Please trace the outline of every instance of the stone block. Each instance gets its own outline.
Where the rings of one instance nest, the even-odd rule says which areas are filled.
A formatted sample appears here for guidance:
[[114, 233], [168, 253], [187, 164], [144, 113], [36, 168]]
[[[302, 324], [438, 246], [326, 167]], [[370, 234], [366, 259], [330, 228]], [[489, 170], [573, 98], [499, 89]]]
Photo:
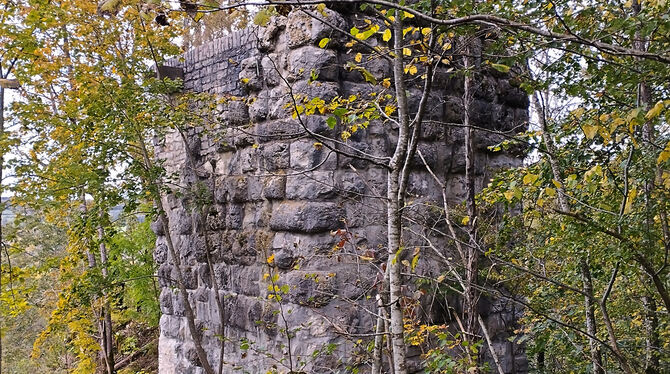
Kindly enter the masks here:
[[278, 16], [272, 18], [266, 27], [261, 28], [259, 34], [259, 49], [264, 52], [272, 50], [276, 47], [278, 37], [281, 31], [285, 29], [287, 20], [286, 21], [286, 17]]
[[151, 229], [154, 233], [156, 236], [160, 236], [164, 235], [164, 230], [162, 222], [161, 223], [160, 219], [155, 219], [157, 220], [152, 221], [150, 225]]
[[165, 239], [163, 238], [158, 238], [156, 246], [154, 250], [154, 260], [158, 265], [162, 264], [166, 262], [169, 256], [168, 252], [168, 248], [166, 243], [164, 243]]
[[284, 86], [277, 86], [270, 90], [269, 96], [268, 98], [269, 102], [269, 106], [268, 119], [281, 119], [290, 118], [293, 111], [292, 108], [292, 101], [287, 88]]
[[233, 203], [227, 205], [225, 222], [228, 229], [242, 229], [242, 223], [244, 219], [244, 206], [241, 204], [231, 204]]
[[157, 273], [159, 287], [171, 287], [174, 283], [172, 276], [172, 266], [166, 263], [159, 265]]
[[262, 65], [265, 82], [269, 87], [273, 87], [278, 85], [282, 80], [279, 71], [281, 71], [281, 63], [279, 55], [275, 53], [271, 53], [263, 57], [261, 63]]
[[[293, 83], [293, 94], [298, 98], [305, 98], [309, 100], [314, 98], [318, 98], [328, 103], [332, 101], [336, 97], [340, 95], [340, 85], [334, 82], [321, 82], [323, 81], [309, 82], [306, 79]], [[301, 118], [304, 122], [309, 115], [302, 114]], [[293, 113], [292, 101], [289, 101], [291, 114]]]
[[[310, 257], [330, 254], [334, 246], [339, 239], [328, 232], [319, 235], [311, 234], [305, 234], [286, 232], [279, 232], [274, 235], [271, 245], [272, 251], [276, 252], [286, 251], [291, 252], [296, 259], [306, 259]], [[317, 260], [322, 262], [322, 256]]]
[[343, 194], [346, 196], [357, 196], [364, 193], [366, 189], [365, 181], [355, 172], [345, 172], [337, 177], [338, 185], [338, 192]]
[[245, 59], [241, 61], [240, 66], [239, 80], [246, 89], [251, 92], [258, 91], [262, 88], [263, 80], [261, 72], [261, 61], [259, 57], [254, 56]]
[[247, 103], [241, 100], [230, 100], [223, 104], [221, 110], [220, 119], [224, 122], [229, 126], [238, 126], [243, 125], [248, 123], [250, 118], [249, 115], [249, 111]]
[[[392, 69], [391, 62], [376, 55], [371, 55], [369, 49], [367, 50], [361, 51], [364, 57], [360, 63], [354, 62], [355, 53], [352, 53], [342, 56], [343, 61], [340, 65], [345, 66], [349, 62], [353, 63], [360, 67], [364, 68], [378, 80], [381, 80], [392, 77], [391, 73]], [[344, 67], [342, 70], [343, 79], [349, 82], [366, 82], [365, 78], [360, 71], [351, 69]], [[367, 89], [359, 92], [365, 92], [370, 89]], [[364, 85], [370, 86], [369, 82]]]
[[290, 158], [289, 143], [270, 143], [263, 146], [261, 152], [261, 160], [264, 171], [273, 172], [282, 169], [287, 169], [290, 165]]
[[267, 121], [257, 125], [256, 130], [259, 142], [262, 143], [278, 140], [295, 138], [299, 136], [304, 135], [304, 131], [299, 123], [293, 120], [277, 120], [275, 121]]
[[290, 144], [290, 167], [297, 170], [317, 169], [324, 170], [332, 170], [336, 168], [337, 164], [337, 155], [333, 152], [322, 146], [315, 145], [316, 142], [312, 140], [299, 140]]
[[300, 80], [304, 80], [314, 76], [318, 77], [317, 79], [323, 81], [332, 81], [337, 80], [339, 72], [339, 65], [336, 52], [312, 46], [306, 46], [289, 52], [288, 59], [288, 73], [286, 77], [289, 82], [294, 82]]
[[322, 135], [328, 137], [334, 137], [336, 132], [336, 131], [328, 126], [327, 121], [328, 116], [316, 115], [311, 115], [303, 117], [303, 122], [305, 127], [311, 132], [318, 135]]
[[263, 190], [264, 186], [262, 181], [262, 177], [256, 176], [249, 176], [247, 179], [247, 193], [249, 201], [258, 201], [263, 199]]
[[161, 291], [159, 301], [161, 312], [162, 313], [166, 315], [173, 315], [172, 292], [169, 288], [163, 288]]
[[328, 198], [334, 195], [335, 189], [334, 172], [330, 171], [315, 171], [302, 173], [295, 175], [290, 175], [286, 177], [286, 198], [292, 200], [311, 200]]
[[339, 228], [341, 225], [340, 219], [344, 216], [343, 211], [337, 204], [328, 202], [283, 202], [273, 206], [272, 216], [270, 222], [270, 228], [276, 231], [282, 231], [312, 233], [323, 232]]
[[243, 203], [248, 201], [248, 197], [247, 186], [248, 184], [247, 177], [241, 176], [234, 176], [225, 179], [225, 187], [230, 201], [234, 203]]
[[[336, 44], [339, 33], [329, 25], [305, 13], [298, 9], [294, 9], [288, 16], [286, 31], [287, 37], [287, 44], [289, 48], [296, 48], [308, 44], [317, 44], [323, 38], [327, 37], [331, 38], [332, 46]], [[323, 13], [319, 12], [313, 7], [308, 10], [320, 18], [325, 19], [329, 24], [334, 25], [340, 28], [346, 28], [346, 22], [341, 15], [330, 9], [324, 9]]]
[[192, 222], [191, 215], [184, 210], [180, 209], [177, 214], [177, 218], [175, 220], [174, 218], [170, 220], [170, 228], [171, 232], [176, 234], [183, 235], [190, 234], [192, 230]]
[[286, 187], [286, 177], [278, 175], [266, 178], [265, 187], [263, 191], [263, 195], [266, 199], [271, 200], [279, 200], [284, 199], [285, 195]]
[[252, 123], [257, 123], [262, 121], [266, 119], [268, 115], [269, 109], [269, 91], [260, 91], [256, 97], [252, 98], [248, 108], [249, 118]]
[[177, 338], [180, 330], [181, 324], [181, 318], [170, 315], [165, 314], [161, 316], [159, 324], [161, 335], [170, 338]]
[[336, 281], [336, 273], [332, 272], [318, 271], [294, 271], [287, 274], [284, 280], [280, 278], [280, 282], [289, 285], [289, 300], [294, 303], [300, 305], [319, 308], [325, 306], [335, 297], [337, 292]]

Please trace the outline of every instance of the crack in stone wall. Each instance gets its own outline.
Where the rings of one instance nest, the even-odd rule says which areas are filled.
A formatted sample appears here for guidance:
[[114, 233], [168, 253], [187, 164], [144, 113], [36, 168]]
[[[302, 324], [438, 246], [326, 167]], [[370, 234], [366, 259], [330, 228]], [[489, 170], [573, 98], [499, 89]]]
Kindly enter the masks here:
[[[305, 116], [302, 123], [291, 115], [291, 94], [330, 100], [336, 96], [367, 95], [374, 89], [357, 73], [342, 68], [360, 50], [343, 48], [345, 41], [335, 30], [297, 10], [284, 17], [274, 17], [266, 28], [251, 27], [191, 50], [170, 65], [183, 67], [185, 90], [246, 97], [250, 104], [233, 100], [222, 106], [219, 114], [224, 124], [215, 133], [189, 128], [187, 148], [178, 134], [168, 134], [160, 141], [157, 156], [164, 160], [169, 173], [177, 173], [184, 185], [201, 179], [213, 186], [215, 198], [207, 224], [213, 251], [214, 272], [225, 304], [225, 372], [264, 373], [273, 366], [286, 373], [289, 353], [286, 325], [292, 332], [290, 355], [295, 369], [311, 373], [346, 372], [348, 367], [357, 367], [364, 373], [371, 354], [365, 349], [375, 322], [371, 312], [379, 278], [379, 266], [387, 258], [385, 201], [386, 171], [379, 166], [329, 150], [307, 134], [306, 130], [335, 139], [337, 134], [321, 115]], [[465, 168], [462, 127], [443, 125], [462, 123], [462, 80], [445, 70], [438, 72], [428, 111], [419, 147], [432, 169], [444, 178], [452, 204], [465, 198]], [[185, 281], [211, 363], [217, 368], [222, 337], [216, 335], [220, 324], [205, 254], [203, 231], [187, 199], [171, 193], [166, 198], [173, 240], [184, 265]], [[159, 347], [160, 374], [202, 373], [186, 324], [183, 301], [172, 282], [175, 271], [167, 253], [164, 232], [154, 225], [157, 236], [155, 259], [159, 267], [161, 316]], [[528, 120], [528, 99], [523, 90], [511, 84], [508, 76], [493, 73], [481, 76], [472, 109], [475, 125], [497, 131], [524, 130]], [[404, 240], [408, 247], [422, 247], [416, 273], [436, 278], [444, 270], [425, 246], [425, 240], [415, 233], [424, 226], [440, 228], [441, 190], [417, 157], [413, 162], [406, 216], [410, 218]], [[504, 300], [483, 300], [481, 310], [506, 373], [526, 373], [527, 363], [522, 348], [508, 340], [522, 311]], [[345, 144], [317, 140], [340, 151], [361, 150], [372, 156], [387, 156], [393, 149], [397, 130], [388, 123], [373, 121], [368, 128], [357, 131]], [[521, 164], [520, 157], [507, 153], [492, 153], [486, 149], [504, 139], [497, 132], [477, 131], [477, 183], [481, 187], [496, 170]], [[357, 15], [343, 15], [326, 8], [328, 22], [346, 30], [361, 21]], [[418, 299], [424, 318], [450, 323], [443, 306], [430, 308], [430, 300]], [[380, 59], [362, 62], [366, 69], [379, 79], [392, 76], [390, 63]], [[269, 299], [270, 273], [278, 275], [276, 286], [286, 291], [280, 304]], [[410, 84], [410, 108], [417, 109], [421, 88]], [[414, 372], [420, 372], [419, 349], [410, 349]], [[193, 154], [199, 170], [188, 170], [185, 148]], [[428, 234], [437, 246], [448, 251], [447, 238]], [[325, 50], [316, 46], [324, 36], [332, 39]], [[334, 250], [345, 235], [348, 240], [344, 247]], [[407, 296], [416, 296], [408, 286]], [[267, 261], [272, 256], [272, 269]]]

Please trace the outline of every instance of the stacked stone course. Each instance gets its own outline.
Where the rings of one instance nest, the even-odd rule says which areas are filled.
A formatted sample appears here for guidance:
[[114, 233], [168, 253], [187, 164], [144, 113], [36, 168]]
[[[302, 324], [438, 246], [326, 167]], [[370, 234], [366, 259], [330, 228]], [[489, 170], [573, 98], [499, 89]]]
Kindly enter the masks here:
[[[356, 53], [344, 48], [345, 40], [336, 30], [296, 9], [286, 17], [273, 18], [267, 27], [246, 29], [191, 50], [170, 65], [184, 68], [184, 89], [221, 95], [245, 96], [249, 104], [234, 99], [221, 108], [220, 117], [224, 125], [213, 133], [191, 128], [186, 146], [178, 134], [168, 134], [157, 149], [169, 172], [177, 172], [183, 184], [204, 180], [214, 191], [215, 200], [204, 231], [189, 199], [175, 194], [166, 197], [172, 237], [184, 265], [185, 281], [211, 363], [217, 368], [221, 338], [218, 334], [220, 321], [206, 260], [204, 237], [206, 231], [213, 246], [214, 275], [225, 303], [225, 372], [264, 373], [273, 366], [286, 373], [289, 352], [295, 368], [312, 373], [345, 372], [350, 365], [366, 371], [364, 346], [356, 345], [357, 336], [371, 333], [375, 322], [371, 313], [379, 267], [386, 257], [386, 223], [385, 200], [386, 172], [382, 167], [350, 156], [360, 151], [373, 157], [386, 157], [393, 151], [396, 128], [377, 120], [344, 142], [309, 136], [308, 132], [337, 140], [336, 131], [327, 126], [325, 116], [302, 116], [302, 121], [292, 117], [291, 95], [320, 97], [328, 101], [338, 96], [365, 95], [372, 90], [360, 74], [342, 68]], [[419, 147], [431, 168], [444, 178], [452, 204], [464, 200], [465, 184], [462, 128], [445, 125], [462, 123], [462, 79], [441, 71], [430, 99], [428, 118], [437, 121], [424, 124]], [[161, 290], [160, 374], [202, 373], [185, 320], [183, 302], [173, 283], [175, 269], [167, 253], [165, 234], [156, 224], [157, 243], [155, 253]], [[510, 84], [508, 76], [483, 75], [473, 107], [475, 125], [495, 131], [522, 131], [528, 119], [528, 99], [521, 89]], [[520, 310], [502, 300], [483, 303], [482, 310], [506, 372], [519, 373], [527, 371], [524, 353], [508, 340]], [[417, 156], [410, 182], [407, 215], [417, 221], [435, 223], [435, 205], [440, 206], [441, 190]], [[496, 170], [520, 164], [520, 159], [513, 155], [488, 152], [487, 148], [503, 139], [497, 132], [477, 131], [477, 179], [480, 187]], [[442, 269], [424, 247], [416, 272], [436, 278]], [[327, 22], [345, 30], [362, 21], [355, 15], [343, 15], [326, 8]], [[392, 76], [390, 63], [379, 59], [362, 63], [378, 80]], [[268, 298], [272, 282], [266, 274], [278, 274], [277, 286], [288, 291], [279, 304]], [[410, 107], [416, 110], [421, 89], [410, 86]], [[405, 239], [408, 246], [423, 246], [421, 238], [408, 232]], [[198, 170], [189, 169], [186, 151], [194, 155]], [[433, 309], [427, 317], [447, 321], [445, 314]], [[332, 39], [325, 49], [317, 46], [324, 36]], [[344, 237], [349, 240], [343, 248], [333, 250]], [[293, 332], [289, 351], [286, 327]], [[433, 238], [446, 247], [446, 238]]]

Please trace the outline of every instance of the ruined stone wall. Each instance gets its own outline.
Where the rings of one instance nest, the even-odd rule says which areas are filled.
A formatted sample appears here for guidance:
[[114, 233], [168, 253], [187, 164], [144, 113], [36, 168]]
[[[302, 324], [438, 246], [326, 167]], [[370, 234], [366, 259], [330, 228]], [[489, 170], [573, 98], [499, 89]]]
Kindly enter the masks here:
[[[247, 101], [231, 100], [219, 107], [222, 124], [215, 129], [190, 128], [186, 145], [177, 134], [169, 134], [159, 142], [158, 155], [184, 186], [200, 179], [214, 190], [215, 200], [204, 230], [187, 196], [176, 193], [166, 196], [172, 238], [184, 265], [186, 283], [211, 362], [217, 368], [222, 339], [218, 334], [220, 323], [206, 259], [204, 239], [205, 231], [213, 244], [214, 271], [225, 305], [225, 372], [264, 373], [275, 366], [281, 373], [292, 369], [309, 373], [346, 372], [349, 366], [369, 371], [370, 352], [366, 348], [375, 324], [373, 300], [377, 291], [380, 267], [387, 257], [385, 199], [386, 173], [383, 168], [351, 156], [359, 151], [370, 157], [386, 157], [393, 149], [397, 131], [390, 122], [375, 121], [343, 142], [326, 123], [326, 116], [314, 115], [294, 118], [288, 105], [296, 96], [320, 97], [327, 101], [337, 96], [366, 95], [373, 91], [360, 74], [342, 68], [360, 49], [348, 50], [337, 31], [295, 10], [286, 17], [274, 18], [266, 28], [250, 28], [194, 49], [170, 64], [184, 68], [186, 90], [241, 96]], [[445, 71], [438, 74], [427, 112], [430, 121], [423, 126], [419, 148], [426, 160], [447, 185], [449, 198], [455, 204], [465, 199], [465, 189], [462, 120], [462, 80]], [[164, 233], [156, 225], [157, 241], [155, 253], [161, 290], [160, 374], [202, 373], [184, 317], [183, 301], [171, 280], [176, 278], [167, 251]], [[412, 220], [404, 240], [408, 248], [418, 247], [421, 255], [415, 272], [436, 278], [443, 269], [419, 234], [425, 225], [440, 229], [441, 189], [416, 157], [410, 180], [407, 216]], [[474, 106], [475, 125], [498, 131], [517, 131], [526, 127], [528, 100], [522, 90], [511, 85], [507, 76], [487, 75], [479, 80]], [[523, 352], [508, 339], [520, 312], [502, 300], [484, 300], [481, 308], [506, 373], [525, 373], [527, 366]], [[487, 147], [503, 140], [496, 132], [477, 131], [477, 180], [481, 186], [496, 170], [521, 163], [517, 156], [488, 152]], [[362, 21], [354, 15], [344, 16], [326, 8], [329, 23], [346, 30]], [[392, 76], [389, 62], [377, 59], [362, 64], [379, 79]], [[450, 323], [444, 306], [423, 309], [424, 317], [442, 323]], [[450, 252], [446, 239], [429, 232], [430, 241], [446, 253]], [[417, 109], [421, 88], [410, 85], [410, 108]], [[193, 154], [198, 170], [189, 168], [186, 153]], [[332, 38], [326, 49], [316, 46], [323, 37]], [[430, 305], [408, 287], [408, 296]], [[282, 301], [269, 296], [276, 285]], [[418, 357], [421, 352], [411, 349], [410, 356]], [[336, 139], [314, 138], [309, 133]]]

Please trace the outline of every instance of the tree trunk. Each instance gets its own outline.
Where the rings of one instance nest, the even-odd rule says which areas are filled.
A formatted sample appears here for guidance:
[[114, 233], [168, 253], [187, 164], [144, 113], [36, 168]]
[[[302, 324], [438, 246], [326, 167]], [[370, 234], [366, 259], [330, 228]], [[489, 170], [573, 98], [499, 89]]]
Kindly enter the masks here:
[[[103, 351], [106, 356], [105, 361], [108, 374], [115, 374], [114, 363], [113, 326], [111, 316], [111, 306], [108, 297], [107, 292], [103, 291], [104, 305], [102, 309], [103, 321], [103, 330], [101, 336]], [[108, 259], [106, 246], [104, 242], [104, 230], [102, 226], [98, 224], [97, 230], [99, 242], [101, 269], [103, 280], [108, 281]]]
[[465, 270], [464, 308], [464, 326], [468, 336], [474, 337], [478, 329], [478, 304], [479, 294], [477, 290], [479, 263], [479, 254], [477, 248], [477, 207], [475, 201], [476, 188], [475, 181], [475, 175], [474, 130], [471, 122], [470, 113], [473, 97], [473, 75], [476, 68], [473, 55], [478, 48], [470, 48], [471, 41], [465, 41], [469, 45], [465, 48], [464, 67], [465, 72], [463, 102], [464, 109], [463, 114], [463, 124], [465, 131], [465, 161], [466, 183], [466, 206], [469, 219], [467, 230], [468, 236], [467, 257], [463, 259]]
[[[592, 336], [597, 336], [597, 326], [595, 316], [595, 307], [590, 296], [585, 296], [584, 295], [586, 332]], [[599, 343], [592, 338], [589, 338], [589, 345], [594, 374], [604, 374]], [[593, 288], [591, 275], [588, 263], [586, 258], [582, 257], [580, 261], [580, 266], [582, 275], [583, 289], [586, 295], [593, 295]]]
[[[5, 92], [4, 87], [0, 87], [0, 136], [4, 135], [4, 98]], [[2, 186], [3, 178], [4, 154], [0, 154], [0, 199], [2, 195], [3, 190]], [[2, 210], [4, 210], [4, 204], [0, 203], [0, 247], [3, 243], [2, 218]], [[2, 373], [2, 332], [1, 334], [2, 326], [2, 321], [0, 318], [0, 374]], [[0, 252], [0, 294], [2, 291], [2, 255]], [[0, 78], [4, 78], [1, 69], [0, 71]]]
[[394, 41], [394, 52], [393, 67], [395, 91], [398, 108], [398, 121], [399, 125], [398, 140], [395, 150], [389, 164], [387, 183], [387, 243], [388, 255], [387, 268], [389, 275], [390, 329], [390, 334], [393, 350], [392, 355], [395, 374], [407, 374], [406, 349], [404, 338], [404, 317], [401, 303], [402, 295], [401, 263], [402, 253], [401, 239], [402, 223], [402, 215], [400, 202], [404, 193], [400, 181], [400, 174], [403, 167], [402, 163], [405, 159], [409, 142], [409, 117], [404, 77], [402, 17], [397, 17], [393, 23]]

